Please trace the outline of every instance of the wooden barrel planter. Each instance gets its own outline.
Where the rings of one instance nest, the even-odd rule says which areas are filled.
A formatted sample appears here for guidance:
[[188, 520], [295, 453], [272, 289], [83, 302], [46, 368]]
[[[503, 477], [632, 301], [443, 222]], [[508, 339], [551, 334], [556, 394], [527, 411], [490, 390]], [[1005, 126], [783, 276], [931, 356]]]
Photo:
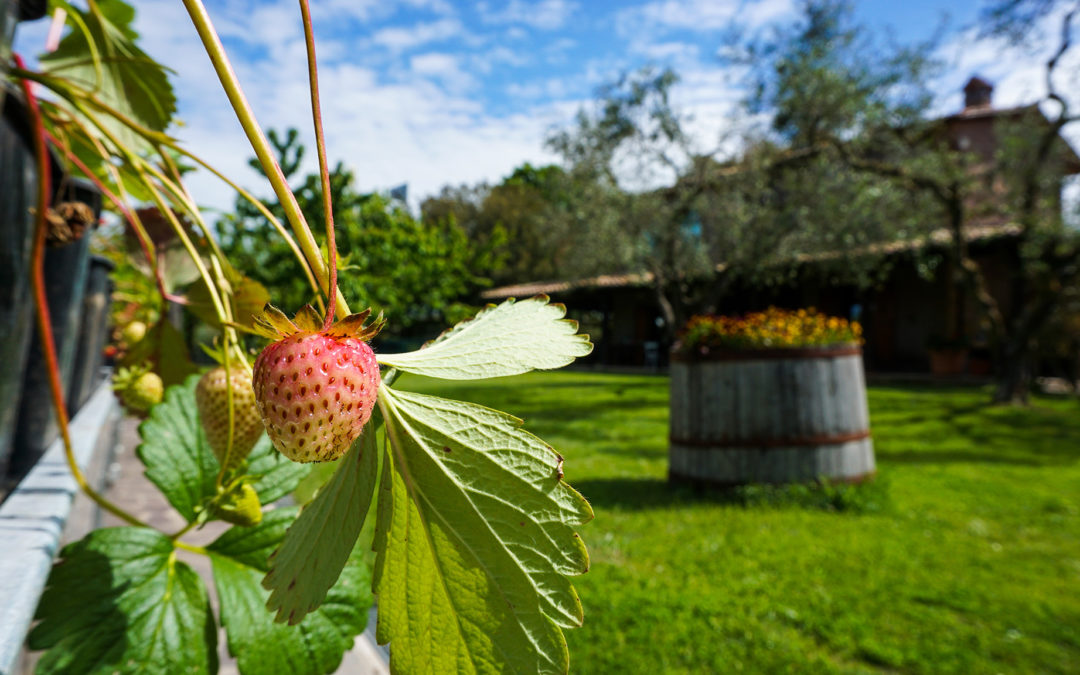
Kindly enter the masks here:
[[875, 467], [860, 346], [854, 343], [834, 346], [730, 351], [714, 349], [707, 354], [672, 355], [671, 369], [669, 476], [671, 481], [723, 486], [753, 483], [781, 483], [825, 480], [857, 482], [873, 476]]

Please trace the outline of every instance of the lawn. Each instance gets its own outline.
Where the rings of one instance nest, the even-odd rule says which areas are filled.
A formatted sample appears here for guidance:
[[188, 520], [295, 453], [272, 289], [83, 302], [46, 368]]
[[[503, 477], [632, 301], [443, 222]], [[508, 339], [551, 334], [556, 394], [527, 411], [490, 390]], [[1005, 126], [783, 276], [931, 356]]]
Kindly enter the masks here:
[[592, 557], [591, 571], [575, 581], [585, 607], [585, 626], [568, 632], [572, 670], [579, 673], [830, 672], [992, 673], [996, 672], [1080, 672], [1080, 407], [1075, 400], [1039, 400], [1029, 409], [986, 407], [987, 394], [977, 389], [874, 387], [868, 393], [880, 476], [876, 483], [824, 499], [746, 494], [716, 498], [666, 484], [667, 378], [562, 372], [472, 383], [449, 383], [410, 377], [403, 388], [480, 402], [524, 417], [528, 429], [554, 445], [565, 458], [565, 478], [592, 502], [597, 518], [582, 529]]

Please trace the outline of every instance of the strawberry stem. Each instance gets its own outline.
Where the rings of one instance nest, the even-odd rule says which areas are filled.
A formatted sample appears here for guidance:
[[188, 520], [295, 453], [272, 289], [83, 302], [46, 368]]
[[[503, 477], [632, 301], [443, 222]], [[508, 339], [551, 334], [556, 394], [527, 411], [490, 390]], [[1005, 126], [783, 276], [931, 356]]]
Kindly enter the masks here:
[[[182, 0], [185, 6], [237, 117], [247, 136], [292, 226], [300, 247], [320, 282], [327, 280], [328, 297], [335, 297], [337, 313], [343, 318], [349, 313], [347, 304], [339, 293], [330, 293], [328, 271], [295, 197], [287, 183], [265, 135], [255, 119], [254, 114], [239, 84], [220, 39], [213, 26], [202, 0]], [[95, 101], [95, 105], [104, 108], [99, 102]], [[161, 141], [167, 144], [166, 138]]]
[[328, 330], [333, 323], [336, 308], [337, 274], [337, 256], [330, 180], [326, 156], [325, 139], [323, 131], [314, 36], [308, 0], [300, 0], [300, 4], [307, 56], [312, 111], [322, 187], [329, 265], [328, 307], [324, 320], [323, 331]]

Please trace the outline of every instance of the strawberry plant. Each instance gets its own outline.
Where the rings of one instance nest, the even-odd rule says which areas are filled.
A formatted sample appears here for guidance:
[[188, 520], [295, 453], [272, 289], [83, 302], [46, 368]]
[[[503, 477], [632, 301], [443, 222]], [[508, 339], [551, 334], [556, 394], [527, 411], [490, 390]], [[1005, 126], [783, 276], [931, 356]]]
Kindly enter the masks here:
[[[49, 203], [47, 140], [61, 152], [68, 170], [92, 179], [129, 228], [164, 304], [182, 302], [216, 333], [215, 345], [203, 345], [221, 364], [207, 373], [194, 373], [163, 310], [128, 350], [139, 363], [125, 372], [117, 388], [138, 393], [137, 407], [145, 411], [137, 454], [148, 478], [187, 524], [177, 532], [160, 532], [90, 488], [73, 459], [63, 404], [55, 405], [72, 472], [87, 496], [129, 525], [98, 530], [63, 549], [40, 602], [29, 646], [45, 651], [37, 667], [40, 673], [153, 672], [216, 672], [219, 625], [241, 673], [324, 673], [333, 671], [364, 626], [372, 599], [378, 603], [377, 640], [390, 645], [393, 672], [566, 672], [570, 661], [562, 631], [582, 624], [583, 609], [569, 578], [587, 571], [588, 554], [576, 530], [593, 516], [588, 503], [563, 480], [563, 458], [511, 415], [466, 402], [410, 393], [395, 386], [401, 372], [464, 381], [563, 367], [592, 349], [562, 308], [541, 297], [489, 307], [414, 353], [375, 353], [367, 343], [383, 322], [365, 325], [369, 311], [352, 313], [337, 284], [337, 258], [312, 30], [306, 0], [301, 0], [328, 242], [324, 258], [258, 127], [200, 0], [183, 2], [289, 221], [290, 231], [262, 206], [262, 211], [295, 253], [319, 305], [301, 307], [292, 320], [265, 302], [269, 293], [230, 266], [184, 185], [177, 157], [211, 168], [164, 133], [175, 107], [166, 73], [136, 46], [131, 9], [117, 0], [91, 0], [85, 12], [58, 0], [74, 28], [36, 72], [18, 60], [11, 74], [23, 87], [34, 124], [41, 177], [37, 208], [39, 239], [34, 251], [36, 301], [55, 402], [61, 390], [40, 276], [41, 245]], [[208, 556], [218, 603], [215, 611], [204, 581], [180, 554]], [[191, 543], [185, 536], [214, 519], [232, 525], [206, 546]], [[240, 339], [244, 332], [271, 338], [252, 365]], [[311, 499], [300, 507], [277, 504], [294, 491]], [[50, 101], [37, 102], [32, 82], [51, 91]], [[330, 470], [313, 473], [307, 463], [336, 461]]]

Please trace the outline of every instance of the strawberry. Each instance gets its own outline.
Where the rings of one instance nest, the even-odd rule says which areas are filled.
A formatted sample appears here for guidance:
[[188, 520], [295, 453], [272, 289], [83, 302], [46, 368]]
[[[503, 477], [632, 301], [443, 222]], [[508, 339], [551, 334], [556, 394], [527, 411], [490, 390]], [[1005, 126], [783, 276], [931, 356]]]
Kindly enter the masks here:
[[163, 382], [159, 375], [149, 370], [148, 366], [143, 365], [130, 368], [120, 368], [114, 376], [112, 387], [128, 412], [141, 416], [145, 415], [151, 408], [162, 400], [164, 391]]
[[132, 321], [124, 327], [121, 333], [121, 341], [129, 348], [141, 341], [145, 336], [147, 332], [147, 328], [146, 324], [140, 321]]
[[215, 517], [232, 524], [249, 527], [259, 524], [263, 518], [262, 507], [257, 492], [251, 485], [245, 482], [241, 482], [225, 491], [213, 505], [212, 512]]
[[228, 391], [232, 390], [233, 418], [233, 436], [232, 449], [227, 461], [227, 470], [235, 469], [249, 454], [262, 433], [263, 425], [256, 405], [250, 372], [245, 367], [232, 367], [230, 375], [222, 365], [205, 373], [199, 381], [195, 393], [196, 402], [201, 422], [209, 444], [219, 463], [225, 463], [229, 446]]
[[373, 325], [363, 326], [371, 310], [348, 316], [324, 331], [316, 310], [306, 305], [291, 321], [279, 310], [268, 305], [255, 321], [262, 334], [278, 339], [260, 353], [255, 363], [253, 384], [256, 401], [269, 436], [277, 449], [292, 460], [299, 462], [330, 461], [342, 456], [358, 436], [371, 416], [381, 379], [375, 356], [367, 342], [385, 325], [380, 317]]

